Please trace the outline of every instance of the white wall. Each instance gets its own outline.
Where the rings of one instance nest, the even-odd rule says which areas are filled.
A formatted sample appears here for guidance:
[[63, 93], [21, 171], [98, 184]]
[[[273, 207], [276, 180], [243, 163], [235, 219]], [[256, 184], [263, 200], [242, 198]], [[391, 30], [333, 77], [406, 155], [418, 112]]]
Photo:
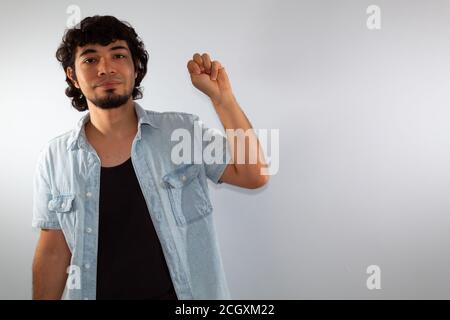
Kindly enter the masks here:
[[[220, 127], [220, 123], [209, 100], [191, 85], [186, 65], [194, 52], [207, 52], [226, 67], [237, 98], [255, 128], [280, 129], [280, 170], [262, 190], [245, 190], [227, 185], [211, 186], [222, 253], [232, 297], [237, 299], [382, 298], [450, 298], [450, 231], [450, 125], [450, 3], [444, 0], [426, 1], [357, 1], [244, 1], [122, 1], [9, 1], [0, 4], [0, 84], [1, 102], [0, 151], [0, 299], [31, 298], [31, 263], [38, 232], [31, 229], [32, 177], [37, 154], [43, 144], [53, 137], [73, 128], [82, 114], [73, 109], [64, 94], [64, 74], [54, 56], [66, 26], [68, 4], [81, 7], [83, 17], [95, 14], [111, 14], [132, 24], [143, 39], [150, 54], [149, 71], [143, 83], [145, 99], [139, 101], [146, 109], [184, 111], [198, 114], [210, 126]], [[371, 3], [381, 7], [381, 30], [368, 30], [366, 9]], [[373, 263], [381, 268], [381, 290], [368, 290], [366, 268]]]

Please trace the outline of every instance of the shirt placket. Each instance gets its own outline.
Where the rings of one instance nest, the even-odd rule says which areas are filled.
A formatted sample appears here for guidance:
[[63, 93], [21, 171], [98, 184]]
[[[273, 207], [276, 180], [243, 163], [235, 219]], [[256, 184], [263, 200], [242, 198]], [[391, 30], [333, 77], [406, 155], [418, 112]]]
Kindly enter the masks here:
[[[161, 245], [174, 286], [176, 292], [179, 299], [193, 299], [192, 291], [187, 278], [187, 274], [177, 250], [174, 239], [166, 223], [164, 224], [162, 200], [158, 197], [159, 193], [155, 191], [151, 192], [151, 190], [157, 190], [156, 184], [152, 172], [148, 169], [140, 147], [141, 133], [139, 126], [137, 135], [132, 145], [132, 163], [141, 189], [151, 216], [157, 220], [153, 223]], [[146, 157], [148, 161], [151, 161], [152, 157], [149, 153]]]
[[96, 299], [97, 257], [98, 247], [99, 213], [100, 189], [100, 173], [101, 161], [93, 147], [85, 141], [84, 137], [82, 137], [82, 148], [87, 151], [88, 177], [85, 184], [84, 196], [85, 204], [85, 215], [79, 230], [81, 245], [83, 249], [82, 253], [81, 270], [81, 284], [82, 282], [81, 298], [85, 300], [92, 300]]

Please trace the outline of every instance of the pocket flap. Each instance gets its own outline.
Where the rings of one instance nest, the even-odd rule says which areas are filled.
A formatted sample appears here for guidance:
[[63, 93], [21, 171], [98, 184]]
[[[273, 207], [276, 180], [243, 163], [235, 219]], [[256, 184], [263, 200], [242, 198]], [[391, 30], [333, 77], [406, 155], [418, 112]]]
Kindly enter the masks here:
[[190, 183], [194, 178], [198, 176], [200, 169], [200, 164], [185, 164], [170, 172], [162, 177], [163, 181], [167, 183], [171, 186], [175, 188], [180, 188]]
[[68, 195], [59, 195], [53, 196], [53, 198], [49, 201], [48, 205], [48, 209], [53, 211], [62, 212], [66, 212], [71, 211], [72, 207], [72, 204], [75, 196], [70, 194]]

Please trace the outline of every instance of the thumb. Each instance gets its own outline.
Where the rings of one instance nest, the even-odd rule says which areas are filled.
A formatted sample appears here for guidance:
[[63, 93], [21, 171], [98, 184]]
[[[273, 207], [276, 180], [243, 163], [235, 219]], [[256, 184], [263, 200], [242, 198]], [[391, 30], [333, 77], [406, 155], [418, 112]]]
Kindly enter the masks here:
[[217, 82], [218, 80], [219, 84], [225, 88], [227, 88], [230, 86], [229, 79], [224, 67], [223, 67], [218, 70]]

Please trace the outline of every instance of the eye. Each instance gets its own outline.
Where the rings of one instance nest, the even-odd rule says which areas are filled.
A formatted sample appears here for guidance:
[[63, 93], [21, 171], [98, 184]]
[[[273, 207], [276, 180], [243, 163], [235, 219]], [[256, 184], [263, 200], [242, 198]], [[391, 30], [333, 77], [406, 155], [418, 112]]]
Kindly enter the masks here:
[[115, 57], [121, 59], [126, 58], [126, 56], [121, 54], [116, 54]]
[[88, 58], [86, 59], [82, 62], [89, 64], [90, 64], [96, 59], [92, 58]]

